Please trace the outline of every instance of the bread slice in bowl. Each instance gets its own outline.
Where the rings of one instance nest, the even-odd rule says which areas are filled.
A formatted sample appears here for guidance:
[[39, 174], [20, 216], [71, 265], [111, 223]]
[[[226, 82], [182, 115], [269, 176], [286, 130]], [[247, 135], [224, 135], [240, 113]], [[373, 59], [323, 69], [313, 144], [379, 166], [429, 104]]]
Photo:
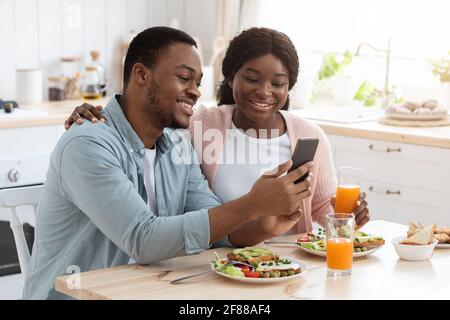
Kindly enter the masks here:
[[399, 242], [400, 244], [415, 245], [427, 245], [432, 243], [433, 241], [434, 230], [436, 226], [435, 224], [432, 224], [409, 237]]

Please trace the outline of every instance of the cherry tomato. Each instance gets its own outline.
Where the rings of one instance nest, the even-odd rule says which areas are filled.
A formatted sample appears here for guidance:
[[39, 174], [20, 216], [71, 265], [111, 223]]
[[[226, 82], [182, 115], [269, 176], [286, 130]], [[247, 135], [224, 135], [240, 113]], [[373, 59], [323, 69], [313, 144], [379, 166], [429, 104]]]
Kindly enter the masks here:
[[311, 240], [307, 237], [309, 236], [302, 236], [304, 237], [299, 237], [297, 240], [297, 242], [308, 242]]
[[240, 267], [241, 271], [245, 273], [245, 272], [249, 272], [250, 270], [251, 269], [247, 266], [243, 265], [241, 266], [240, 264], [239, 269]]
[[260, 276], [260, 272], [256, 272], [248, 271], [249, 272], [244, 272], [244, 273], [246, 277], [255, 278], [259, 278]]

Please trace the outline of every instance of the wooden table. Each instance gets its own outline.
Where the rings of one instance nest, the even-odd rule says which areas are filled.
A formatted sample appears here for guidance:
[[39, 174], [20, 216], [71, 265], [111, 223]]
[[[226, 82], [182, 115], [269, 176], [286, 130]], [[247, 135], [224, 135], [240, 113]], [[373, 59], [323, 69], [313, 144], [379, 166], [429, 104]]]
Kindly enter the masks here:
[[[80, 273], [80, 289], [70, 289], [70, 275], [56, 278], [56, 290], [78, 299], [162, 299], [167, 300], [190, 299], [240, 299], [244, 300], [275, 299], [448, 299], [450, 295], [450, 249], [435, 249], [431, 259], [417, 262], [406, 261], [399, 259], [391, 242], [392, 238], [406, 234], [407, 226], [379, 220], [369, 222], [362, 231], [383, 236], [386, 240], [386, 245], [371, 255], [354, 260], [352, 275], [337, 279], [327, 276], [325, 258], [306, 253], [292, 245], [261, 245], [269, 248], [282, 255], [291, 256], [306, 263], [310, 268], [303, 276], [282, 282], [266, 284], [253, 284], [237, 282], [212, 273], [189, 279], [175, 285], [168, 284], [172, 279], [208, 270], [210, 261], [214, 259], [214, 250], [224, 257], [229, 250], [226, 248], [204, 251], [200, 255], [179, 257], [153, 264], [149, 266], [126, 265]], [[294, 240], [296, 236], [287, 236], [285, 240]]]

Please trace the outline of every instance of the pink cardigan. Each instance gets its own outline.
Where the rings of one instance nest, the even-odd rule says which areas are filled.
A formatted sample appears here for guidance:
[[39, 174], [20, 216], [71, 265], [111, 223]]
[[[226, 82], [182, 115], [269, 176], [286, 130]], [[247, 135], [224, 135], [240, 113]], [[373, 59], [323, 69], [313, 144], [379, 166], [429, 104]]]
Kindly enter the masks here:
[[[334, 211], [330, 203], [330, 199], [335, 193], [337, 184], [335, 174], [329, 142], [321, 128], [313, 123], [285, 111], [280, 111], [286, 123], [288, 136], [290, 140], [292, 154], [294, 150], [299, 137], [317, 137], [320, 141], [314, 160], [314, 167], [310, 170], [314, 175], [312, 186], [312, 196], [306, 199], [303, 204], [304, 219], [300, 220], [296, 227], [296, 232], [299, 233], [312, 230], [312, 220], [324, 226], [325, 222], [325, 215]], [[199, 157], [201, 168], [212, 190], [215, 191], [215, 178], [217, 170], [217, 163], [223, 150], [226, 139], [227, 129], [231, 129], [232, 117], [235, 105], [221, 105], [223, 106], [207, 108], [202, 106], [191, 116], [189, 130], [192, 143]], [[215, 129], [216, 134], [214, 135], [215, 139], [211, 139], [210, 134]], [[223, 137], [223, 139], [217, 139], [217, 137]], [[209, 134], [204, 131], [209, 130]], [[220, 131], [221, 135], [217, 135]]]

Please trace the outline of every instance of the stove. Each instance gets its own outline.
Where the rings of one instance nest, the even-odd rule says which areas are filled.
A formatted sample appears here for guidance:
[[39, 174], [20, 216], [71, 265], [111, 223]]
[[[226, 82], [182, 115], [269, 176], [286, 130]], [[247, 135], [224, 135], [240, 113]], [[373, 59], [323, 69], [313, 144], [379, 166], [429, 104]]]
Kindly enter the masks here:
[[[50, 152], [35, 152], [31, 153], [24, 153], [9, 155], [0, 155], [0, 189], [5, 189], [43, 184], [45, 180], [45, 176], [49, 165], [50, 157]], [[20, 273], [20, 269], [14, 240], [12, 232], [9, 226], [9, 212], [5, 209], [0, 209], [0, 276], [17, 273]], [[34, 239], [34, 232], [35, 218], [31, 209], [25, 206], [17, 209], [18, 213], [24, 225], [24, 232], [30, 249]]]
[[41, 184], [45, 181], [45, 177], [49, 164], [50, 156], [50, 152], [34, 152], [32, 153], [24, 153], [9, 155], [4, 155], [0, 156], [0, 189], [19, 187]]

